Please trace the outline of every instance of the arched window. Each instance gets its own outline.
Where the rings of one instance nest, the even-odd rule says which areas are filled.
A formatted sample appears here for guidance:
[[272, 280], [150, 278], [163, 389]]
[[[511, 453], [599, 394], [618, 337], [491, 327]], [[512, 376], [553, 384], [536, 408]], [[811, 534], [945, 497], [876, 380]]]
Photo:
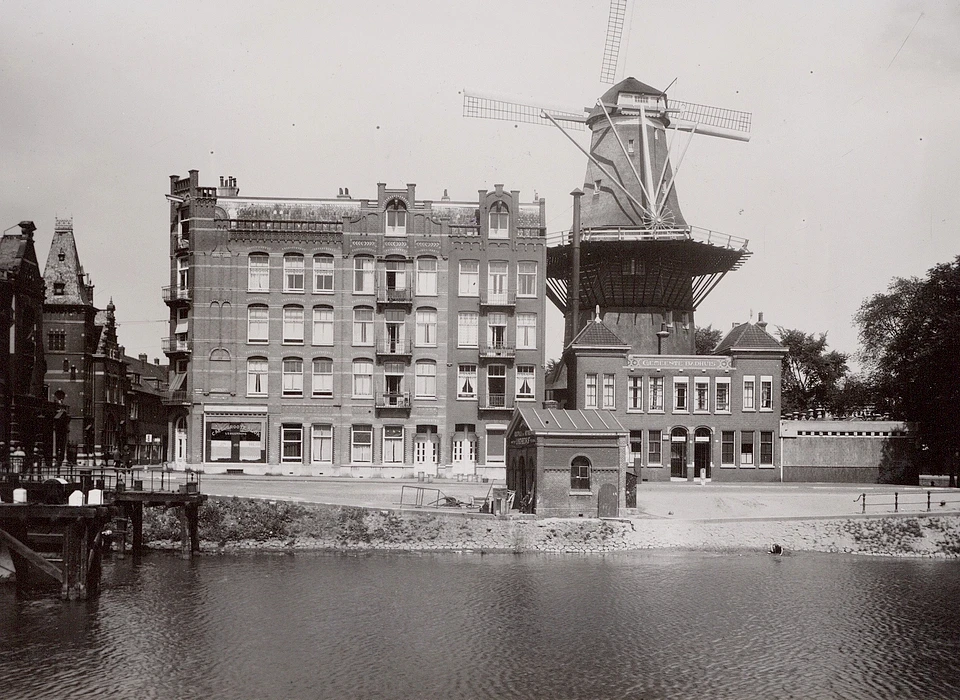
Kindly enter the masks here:
[[355, 293], [372, 294], [374, 291], [374, 258], [370, 256], [358, 256], [354, 258], [354, 286], [353, 290]]
[[283, 256], [284, 278], [283, 292], [304, 292], [305, 267], [303, 255], [298, 253], [288, 253]]
[[283, 359], [282, 364], [282, 396], [302, 396], [303, 392], [303, 362], [301, 358], [293, 357], [288, 357]]
[[415, 324], [415, 337], [416, 345], [422, 347], [432, 347], [437, 345], [437, 313], [436, 309], [430, 308], [421, 308], [416, 311]]
[[330, 306], [316, 306], [313, 310], [313, 320], [312, 345], [333, 345], [334, 341], [334, 309]]
[[255, 304], [248, 306], [248, 313], [247, 334], [249, 343], [267, 343], [269, 340], [269, 309], [267, 305], [263, 304]]
[[431, 360], [418, 360], [415, 369], [416, 374], [415, 379], [415, 397], [421, 399], [436, 399], [436, 379], [437, 369], [436, 362]]
[[353, 345], [360, 346], [366, 346], [373, 345], [374, 341], [374, 310], [370, 307], [357, 307], [354, 309], [353, 332]]
[[416, 261], [416, 294], [422, 296], [436, 296], [438, 287], [438, 267], [437, 258], [433, 257], [419, 257]]
[[252, 357], [247, 360], [247, 396], [266, 396], [268, 389], [268, 362], [266, 358], [262, 357]]
[[497, 201], [491, 206], [489, 214], [489, 238], [509, 238], [509, 212], [506, 205], [501, 201]]
[[314, 287], [313, 291], [317, 293], [328, 293], [334, 291], [334, 256], [326, 254], [316, 254], [313, 259]]
[[264, 292], [269, 291], [269, 255], [265, 253], [251, 253], [248, 257], [248, 291], [253, 292]]
[[302, 344], [304, 340], [304, 310], [302, 306], [296, 305], [287, 305], [283, 307], [283, 331], [282, 342], [290, 344]]
[[385, 233], [388, 235], [405, 235], [407, 230], [406, 226], [407, 212], [406, 206], [401, 200], [393, 199], [387, 204], [386, 211], [386, 228]]
[[570, 484], [571, 490], [590, 490], [590, 480], [591, 464], [589, 458], [582, 456], [578, 456], [573, 459], [571, 463], [571, 480]]
[[353, 396], [363, 398], [372, 398], [373, 394], [372, 382], [373, 370], [373, 362], [366, 359], [357, 359], [352, 362], [353, 374]]
[[314, 358], [312, 364], [312, 396], [328, 397], [333, 395], [333, 363], [331, 358]]

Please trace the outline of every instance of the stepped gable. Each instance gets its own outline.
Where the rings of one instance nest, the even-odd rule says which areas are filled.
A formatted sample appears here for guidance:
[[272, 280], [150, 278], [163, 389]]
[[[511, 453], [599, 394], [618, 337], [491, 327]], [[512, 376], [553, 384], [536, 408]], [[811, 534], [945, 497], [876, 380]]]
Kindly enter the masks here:
[[762, 321], [762, 314], [761, 320], [756, 323], [743, 323], [736, 326], [724, 337], [711, 354], [727, 354], [734, 350], [741, 351], [747, 350], [752, 351], [773, 351], [784, 352], [785, 348], [770, 334], [766, 330], [766, 323]]
[[[92, 285], [86, 284], [75, 241], [72, 220], [57, 219], [54, 234], [43, 275], [46, 288], [44, 303], [65, 306], [93, 306]], [[62, 283], [62, 293], [54, 293]]]

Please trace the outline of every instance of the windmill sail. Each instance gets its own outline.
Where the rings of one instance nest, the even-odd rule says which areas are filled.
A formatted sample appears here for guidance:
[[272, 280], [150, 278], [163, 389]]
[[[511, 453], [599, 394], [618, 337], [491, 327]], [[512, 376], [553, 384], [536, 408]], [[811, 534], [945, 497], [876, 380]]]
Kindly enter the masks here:
[[606, 84], [611, 84], [615, 81], [617, 69], [624, 22], [626, 11], [626, 0], [611, 0], [601, 68], [600, 81]]
[[671, 127], [688, 131], [696, 128], [697, 133], [722, 137], [743, 141], [749, 141], [751, 128], [752, 113], [674, 100], [669, 100], [669, 108]]
[[477, 118], [502, 120], [551, 126], [551, 122], [541, 114], [547, 113], [556, 120], [566, 122], [573, 128], [582, 129], [586, 118], [586, 114], [565, 110], [531, 105], [509, 100], [464, 91], [463, 116]]

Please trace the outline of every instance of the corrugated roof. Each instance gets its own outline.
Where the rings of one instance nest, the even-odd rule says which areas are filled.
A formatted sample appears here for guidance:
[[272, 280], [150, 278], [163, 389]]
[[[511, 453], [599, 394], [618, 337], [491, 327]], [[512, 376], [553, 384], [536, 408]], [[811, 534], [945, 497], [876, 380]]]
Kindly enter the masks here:
[[768, 350], [785, 351], [784, 347], [771, 335], [765, 329], [767, 323], [743, 323], [733, 328], [714, 349], [712, 354], [722, 354], [734, 350]]
[[613, 412], [606, 410], [589, 409], [573, 410], [547, 409], [530, 406], [518, 407], [520, 417], [531, 432], [546, 434], [560, 433], [575, 434], [616, 434], [628, 432]]

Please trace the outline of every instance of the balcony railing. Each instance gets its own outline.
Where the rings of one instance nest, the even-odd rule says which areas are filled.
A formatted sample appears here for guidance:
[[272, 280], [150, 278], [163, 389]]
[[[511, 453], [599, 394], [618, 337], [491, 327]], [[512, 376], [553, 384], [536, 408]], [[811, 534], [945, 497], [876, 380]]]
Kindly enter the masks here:
[[162, 291], [163, 301], [167, 303], [177, 301], [189, 301], [191, 298], [191, 291], [189, 288], [178, 286], [163, 286]]
[[501, 292], [481, 291], [480, 306], [505, 307], [512, 307], [516, 305], [516, 295], [511, 292]]
[[479, 404], [479, 410], [504, 410], [508, 411], [513, 410], [513, 402], [512, 398], [508, 398], [506, 394], [492, 393], [481, 397]]
[[192, 341], [185, 339], [180, 339], [173, 337], [162, 338], [162, 349], [165, 354], [190, 353], [192, 352]]
[[191, 403], [190, 395], [187, 390], [175, 390], [173, 391], [168, 391], [162, 399], [162, 403], [165, 405], [186, 405]]
[[412, 289], [408, 288], [396, 289], [398, 288], [390, 288], [381, 285], [377, 287], [376, 293], [377, 295], [377, 302], [380, 304], [399, 304], [408, 305], [412, 304], [412, 297], [413, 299]]
[[376, 345], [376, 354], [383, 356], [403, 356], [412, 354], [412, 344], [408, 338], [393, 339], [388, 337], [378, 337]]
[[376, 395], [375, 400], [375, 404], [377, 408], [390, 408], [409, 409], [411, 406], [410, 392], [381, 392]]
[[501, 344], [481, 345], [479, 353], [481, 358], [490, 359], [514, 359], [516, 355], [516, 351], [515, 347], [500, 343]]

